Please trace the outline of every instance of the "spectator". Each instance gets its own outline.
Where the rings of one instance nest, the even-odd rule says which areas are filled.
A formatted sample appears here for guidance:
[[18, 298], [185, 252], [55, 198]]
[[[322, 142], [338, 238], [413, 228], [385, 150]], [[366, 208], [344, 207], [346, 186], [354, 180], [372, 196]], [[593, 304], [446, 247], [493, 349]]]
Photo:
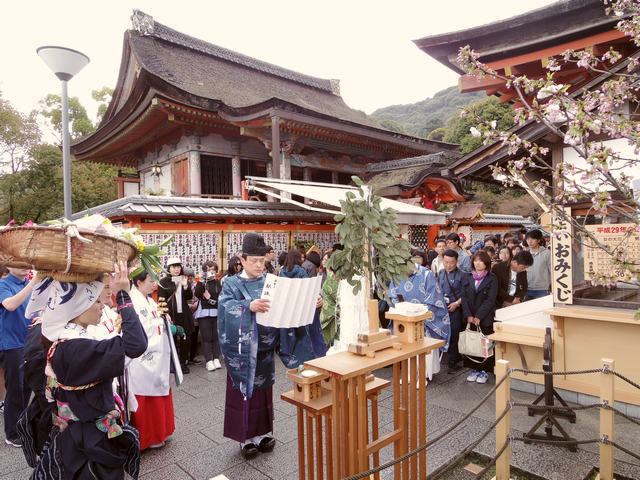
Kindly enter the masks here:
[[309, 276], [303, 267], [302, 269], [302, 255], [299, 249], [293, 248], [288, 253], [284, 264], [280, 272], [279, 276], [290, 278], [306, 278]]
[[498, 248], [498, 239], [494, 236], [489, 236], [484, 240], [484, 244], [485, 248], [488, 247], [492, 247], [494, 250]]
[[265, 269], [266, 273], [276, 274], [275, 269], [274, 263], [276, 260], [276, 254], [272, 246], [267, 246], [265, 256]]
[[501, 308], [524, 301], [527, 293], [527, 268], [533, 264], [533, 258], [529, 252], [523, 251], [517, 254], [510, 262], [501, 262], [495, 265], [492, 270], [497, 277], [499, 286], [497, 300], [497, 308]]
[[481, 250], [483, 250], [488, 254], [491, 259], [493, 265], [499, 262], [498, 258], [497, 260], [495, 248], [489, 245], [490, 246], [486, 246]]
[[170, 257], [167, 262], [169, 274], [163, 277], [158, 284], [158, 297], [164, 298], [167, 304], [168, 312], [174, 324], [184, 329], [184, 336], [178, 336], [176, 342], [176, 348], [178, 352], [183, 373], [187, 375], [190, 371], [187, 365], [191, 351], [191, 341], [194, 330], [193, 316], [188, 303], [191, 299], [193, 294], [182, 266], [180, 258], [176, 257]]
[[303, 262], [301, 266], [306, 272], [308, 277], [314, 277], [317, 275], [318, 269], [321, 263], [321, 258], [319, 252], [312, 250], [307, 253], [306, 258]]
[[[466, 324], [472, 324], [476, 330], [480, 330], [485, 335], [493, 334], [493, 327], [498, 289], [498, 281], [496, 277], [491, 271], [491, 260], [486, 252], [480, 251], [473, 256], [473, 271], [469, 282], [463, 292], [462, 302], [463, 314]], [[467, 377], [467, 382], [474, 382], [482, 384], [487, 383], [489, 375], [493, 370], [495, 359], [493, 355], [485, 359], [465, 356], [464, 361], [464, 366], [472, 369]]]
[[443, 258], [444, 268], [438, 274], [438, 283], [444, 295], [445, 302], [449, 313], [451, 334], [448, 355], [448, 373], [453, 374], [461, 368], [459, 364], [461, 357], [458, 350], [458, 344], [459, 334], [462, 328], [462, 307], [461, 309], [463, 291], [469, 280], [468, 274], [458, 269], [458, 253], [451, 249], [444, 251]]
[[[191, 336], [189, 362], [196, 365], [203, 363], [196, 359], [198, 348], [198, 338], [200, 329], [198, 320], [195, 316], [195, 312], [198, 310], [200, 302], [196, 296], [192, 295], [192, 299], [188, 301], [189, 308], [193, 317], [194, 331]], [[195, 287], [195, 272], [193, 268], [189, 267], [184, 267], [184, 274], [187, 278], [188, 285], [193, 294]]]
[[426, 255], [424, 251], [424, 250], [419, 249], [416, 248], [412, 249], [410, 253], [412, 258], [412, 261], [417, 264], [422, 266], [426, 266]]
[[200, 307], [196, 313], [197, 319], [200, 325], [200, 329], [202, 337], [202, 348], [205, 361], [205, 366], [207, 371], [213, 371], [221, 368], [220, 358], [220, 350], [217, 333], [218, 299], [222, 289], [221, 282], [217, 279], [218, 265], [214, 262], [209, 260], [202, 265], [203, 273], [202, 281], [197, 283], [194, 293], [196, 297], [200, 300]]
[[278, 262], [277, 274], [279, 275], [281, 270], [284, 265], [285, 264], [288, 253], [286, 252], [281, 252], [278, 257], [277, 263]]
[[516, 244], [512, 247], [511, 252], [512, 250], [512, 256], [514, 256], [523, 251], [523, 249], [522, 245], [518, 244]]
[[446, 247], [455, 251], [458, 253], [458, 268], [464, 272], [470, 273], [472, 269], [471, 260], [469, 256], [461, 247], [461, 239], [457, 233], [449, 233], [446, 238]]
[[513, 257], [510, 247], [503, 245], [499, 250], [498, 254], [498, 258], [500, 262], [510, 262]]
[[546, 248], [540, 245], [540, 243], [543, 237], [542, 232], [538, 229], [534, 229], [527, 233], [526, 240], [531, 254], [533, 258], [533, 265], [527, 269], [528, 288], [527, 299], [534, 299], [549, 295], [550, 291], [551, 267], [550, 251]]
[[[444, 257], [444, 253], [446, 249], [446, 240], [443, 238], [437, 238], [436, 243], [435, 249], [437, 256], [430, 265], [432, 272], [436, 275], [445, 268], [443, 263]], [[457, 254], [456, 256], [456, 262], [457, 260]]]
[[221, 280], [221, 284], [224, 284], [225, 280], [229, 277], [236, 275], [242, 271], [242, 264], [238, 256], [234, 256], [229, 259], [228, 268], [226, 273]]
[[10, 267], [8, 276], [0, 281], [0, 344], [0, 366], [4, 371], [4, 378], [6, 391], [4, 405], [4, 419], [5, 441], [8, 445], [15, 447], [22, 447], [21, 442], [18, 438], [16, 427], [19, 416], [27, 406], [30, 393], [24, 378], [23, 362], [24, 358], [24, 348], [30, 322], [25, 316], [26, 308], [34, 286], [39, 281], [36, 274], [28, 283], [26, 278], [30, 270]]

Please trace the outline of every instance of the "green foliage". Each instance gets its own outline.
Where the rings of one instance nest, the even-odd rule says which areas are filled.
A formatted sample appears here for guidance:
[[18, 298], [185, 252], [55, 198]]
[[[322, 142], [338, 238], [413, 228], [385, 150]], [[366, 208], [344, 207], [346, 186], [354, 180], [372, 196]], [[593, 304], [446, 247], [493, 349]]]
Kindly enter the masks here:
[[440, 141], [444, 141], [444, 138], [448, 130], [444, 127], [440, 127], [430, 132], [427, 137], [430, 140]]
[[470, 152], [481, 146], [483, 141], [482, 137], [474, 137], [470, 132], [471, 127], [478, 125], [479, 121], [490, 123], [491, 121], [495, 121], [497, 130], [507, 130], [513, 126], [515, 113], [511, 105], [505, 103], [501, 103], [499, 99], [495, 97], [490, 97], [464, 107], [467, 113], [463, 116], [457, 115], [453, 116], [447, 123], [446, 127], [447, 131], [444, 137], [444, 141], [459, 144], [461, 153], [465, 154]]
[[381, 198], [368, 191], [360, 178], [353, 176], [352, 180], [358, 188], [358, 194], [348, 192], [345, 200], [341, 201], [341, 213], [335, 216], [336, 231], [344, 248], [331, 255], [328, 266], [335, 271], [336, 277], [340, 280], [345, 280], [354, 287], [354, 294], [357, 294], [361, 286], [359, 278], [363, 276], [370, 279], [372, 274], [375, 278], [375, 283], [371, 281], [371, 291], [367, 292], [371, 299], [376, 289], [380, 297], [387, 297], [388, 286], [391, 281], [399, 280], [412, 271], [413, 266], [410, 260], [410, 244], [405, 240], [400, 238], [400, 230], [396, 220], [396, 214], [391, 208], [381, 209]]
[[[412, 104], [387, 106], [374, 111], [371, 116], [382, 123], [387, 128], [395, 132], [399, 125], [402, 133], [426, 138], [430, 132], [444, 126], [447, 119], [455, 114], [459, 108], [485, 97], [484, 93], [474, 93], [460, 94], [455, 86], [438, 92], [431, 98]], [[391, 129], [386, 125], [395, 126]], [[393, 122], [388, 124], [384, 122]]]
[[92, 90], [92, 98], [97, 102], [99, 102], [99, 105], [97, 113], [96, 126], [100, 124], [105, 114], [112, 97], [113, 93], [113, 89], [104, 85], [100, 90]]
[[[96, 129], [88, 116], [86, 109], [80, 102], [77, 96], [69, 98], [69, 118], [70, 130], [69, 135], [73, 141], [88, 135]], [[57, 134], [59, 139], [62, 139], [62, 119], [61, 96], [56, 94], [48, 94], [44, 99], [40, 101], [41, 109], [40, 114], [47, 119], [50, 125]]]
[[[59, 146], [41, 143], [41, 134], [37, 126], [37, 114], [23, 115], [16, 111], [9, 102], [0, 98], [0, 152], [3, 158], [17, 160], [0, 172], [0, 224], [6, 223], [9, 219], [14, 219], [20, 223], [30, 220], [39, 223], [62, 216], [63, 205], [62, 156]], [[75, 212], [117, 199], [117, 186], [114, 180], [117, 174], [117, 169], [111, 166], [74, 161], [72, 167], [72, 207]], [[69, 105], [75, 122], [72, 134], [83, 135], [93, 131], [93, 126], [86, 116], [86, 109], [76, 100]], [[48, 95], [42, 104], [46, 106], [46, 113], [41, 113], [53, 124], [61, 122], [60, 100], [58, 96]]]

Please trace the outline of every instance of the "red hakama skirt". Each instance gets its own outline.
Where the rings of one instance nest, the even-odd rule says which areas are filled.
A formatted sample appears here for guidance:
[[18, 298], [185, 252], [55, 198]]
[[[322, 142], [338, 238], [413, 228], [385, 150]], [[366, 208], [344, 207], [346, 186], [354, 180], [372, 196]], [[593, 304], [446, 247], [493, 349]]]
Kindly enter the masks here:
[[145, 450], [151, 445], [160, 444], [166, 440], [175, 430], [174, 414], [174, 409], [171, 391], [165, 396], [146, 396], [136, 395], [136, 399], [138, 403], [138, 409], [133, 415], [133, 424], [138, 429], [140, 437], [140, 451]]

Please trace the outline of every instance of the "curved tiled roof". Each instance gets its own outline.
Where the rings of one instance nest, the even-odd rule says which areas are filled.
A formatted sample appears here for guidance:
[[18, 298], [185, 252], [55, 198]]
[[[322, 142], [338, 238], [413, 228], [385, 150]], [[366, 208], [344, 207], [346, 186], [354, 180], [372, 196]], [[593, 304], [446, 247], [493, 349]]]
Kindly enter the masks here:
[[312, 77], [247, 56], [181, 33], [155, 21], [143, 12], [136, 11], [132, 17], [134, 29], [127, 31], [128, 41], [134, 55], [145, 70], [184, 91], [203, 98], [219, 101], [228, 107], [239, 108], [257, 105], [273, 99], [279, 99], [311, 111], [363, 125], [381, 128], [379, 123], [367, 117], [365, 113], [349, 107], [339, 94], [338, 81]]

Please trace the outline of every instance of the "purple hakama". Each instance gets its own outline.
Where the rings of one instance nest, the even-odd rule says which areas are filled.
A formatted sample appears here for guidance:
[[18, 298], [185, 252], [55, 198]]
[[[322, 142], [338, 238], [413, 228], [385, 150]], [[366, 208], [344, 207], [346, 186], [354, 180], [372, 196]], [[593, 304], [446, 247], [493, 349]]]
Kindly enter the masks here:
[[[224, 425], [223, 435], [228, 438], [235, 440], [242, 443], [254, 437], [267, 434], [273, 431], [273, 390], [271, 386], [265, 388], [255, 389], [251, 398], [245, 402], [243, 396], [239, 390], [234, 387], [231, 378], [227, 374], [227, 380]], [[246, 405], [247, 415], [245, 416], [244, 406]]]

